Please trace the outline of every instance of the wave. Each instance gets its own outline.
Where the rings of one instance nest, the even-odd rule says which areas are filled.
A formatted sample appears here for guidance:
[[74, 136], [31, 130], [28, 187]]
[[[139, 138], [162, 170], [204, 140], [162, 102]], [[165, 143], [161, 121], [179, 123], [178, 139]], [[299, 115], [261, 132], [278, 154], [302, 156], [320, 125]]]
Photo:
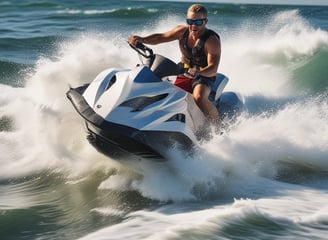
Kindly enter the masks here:
[[47, 1], [36, 1], [34, 2], [32, 1], [28, 3], [24, 3], [11, 1], [1, 1], [0, 4], [0, 6], [7, 7], [13, 7], [13, 6], [29, 8], [41, 7], [42, 8], [51, 8], [58, 7], [59, 5], [53, 2]]
[[0, 47], [5, 50], [22, 50], [28, 48], [36, 49], [45, 48], [49, 46], [53, 45], [61, 39], [57, 36], [53, 36], [49, 35], [47, 36], [39, 36], [26, 38], [14, 37], [4, 37], [0, 38]]
[[327, 67], [328, 55], [328, 43], [323, 43], [313, 55], [308, 57], [307, 59], [303, 60], [301, 66], [295, 67], [293, 79], [295, 84], [299, 89], [303, 91], [305, 90], [313, 92], [325, 92], [328, 88], [328, 71]]
[[275, 40], [280, 42], [276, 47], [276, 52], [272, 55], [275, 57], [291, 71], [292, 77], [292, 81], [297, 89], [304, 91], [324, 91], [327, 87], [327, 68], [324, 66], [328, 59], [328, 32], [319, 28], [315, 28], [301, 16], [299, 10], [293, 10], [291, 11], [284, 11], [274, 17], [274, 22], [281, 26], [280, 27], [275, 36]]
[[[1, 235], [7, 239], [34, 239], [36, 234], [42, 234], [43, 238], [68, 239], [66, 234], [74, 232], [79, 226], [83, 225], [79, 232], [75, 237], [89, 233], [89, 229], [98, 229], [106, 222], [113, 224], [112, 220], [108, 221], [104, 219], [95, 219], [87, 223], [85, 220], [90, 213], [90, 200], [101, 197], [104, 202], [106, 198], [101, 196], [97, 192], [90, 189], [96, 189], [99, 182], [99, 176], [95, 174], [93, 178], [89, 178], [84, 181], [77, 183], [73, 183], [61, 174], [44, 171], [39, 173], [35, 173], [24, 177], [1, 181], [1, 190], [5, 190], [7, 193], [1, 196], [0, 212], [4, 213], [0, 215], [1, 227]], [[17, 224], [16, 230], [13, 231], [13, 224]], [[76, 219], [72, 222], [74, 215]], [[47, 223], [45, 224], [34, 224], [36, 223]], [[92, 211], [90, 215], [95, 215]]]
[[[173, 237], [180, 239], [187, 239], [191, 236], [196, 239], [211, 239], [215, 238], [228, 239], [256, 239], [261, 238], [266, 239], [275, 238], [288, 235], [295, 236], [299, 239], [307, 239], [309, 235], [314, 236], [319, 239], [324, 239], [327, 213], [322, 211], [323, 197], [328, 194], [308, 189], [299, 193], [290, 189], [276, 185], [270, 184], [264, 192], [272, 192], [277, 191], [275, 197], [256, 199], [236, 199], [232, 202], [225, 204], [221, 201], [213, 203], [213, 206], [207, 202], [202, 202], [202, 206], [199, 209], [197, 204], [171, 204], [156, 209], [156, 211], [150, 210], [142, 210], [130, 213], [126, 215], [126, 220], [111, 226], [106, 226], [87, 235], [79, 239], [83, 240], [108, 238], [108, 236], [115, 236], [115, 239], [130, 238], [137, 239], [154, 238], [165, 239]], [[103, 210], [99, 211], [102, 216], [106, 216], [106, 211], [115, 212], [109, 208], [109, 210]], [[309, 202], [316, 202], [309, 208], [305, 208]], [[150, 229], [149, 222], [155, 222]], [[128, 228], [130, 231], [123, 231]]]
[[[292, 10], [288, 11], [282, 11], [268, 16], [266, 21], [260, 23], [256, 20], [249, 21], [223, 35], [223, 42], [221, 70], [227, 73], [231, 80], [230, 87], [237, 89], [241, 89], [247, 95], [260, 94], [270, 96], [280, 96], [307, 92], [321, 88], [316, 86], [317, 82], [321, 86], [326, 86], [325, 80], [326, 70], [323, 63], [327, 61], [328, 37], [328, 32], [321, 29], [313, 27], [308, 21], [301, 16], [299, 10]], [[317, 75], [318, 82], [312, 81], [314, 77], [313, 74]], [[237, 64], [242, 59], [243, 64]], [[307, 83], [313, 86], [306, 85], [301, 83]]]
[[1, 84], [5, 84], [13, 86], [23, 86], [24, 82], [23, 80], [27, 74], [29, 74], [32, 70], [34, 65], [32, 64], [28, 64], [18, 63], [10, 61], [1, 61], [0, 59], [0, 82]]
[[58, 14], [79, 15], [86, 15], [90, 17], [94, 16], [95, 17], [113, 17], [134, 19], [135, 18], [143, 18], [146, 16], [151, 17], [149, 16], [154, 16], [159, 12], [162, 10], [155, 8], [149, 8], [127, 7], [126, 8], [122, 8], [100, 9], [90, 9], [86, 10], [78, 9], [69, 9], [59, 10], [55, 12]]
[[[56, 49], [58, 42], [63, 41], [66, 37], [52, 36], [41, 36], [39, 37], [22, 38], [18, 37], [4, 37], [0, 38], [0, 48], [2, 53], [0, 59], [0, 66], [2, 70], [0, 74], [4, 79], [0, 78], [0, 83], [10, 83], [10, 79], [13, 79], [13, 85], [17, 79], [22, 79], [22, 73], [24, 69], [28, 70], [29, 68], [32, 69], [36, 62], [40, 57], [51, 56]], [[13, 76], [13, 75], [17, 69], [18, 77]]]
[[34, 8], [38, 7], [45, 8], [54, 8], [59, 6], [59, 5], [53, 2], [43, 1], [36, 1], [38, 2], [22, 3], [18, 5], [22, 7]]

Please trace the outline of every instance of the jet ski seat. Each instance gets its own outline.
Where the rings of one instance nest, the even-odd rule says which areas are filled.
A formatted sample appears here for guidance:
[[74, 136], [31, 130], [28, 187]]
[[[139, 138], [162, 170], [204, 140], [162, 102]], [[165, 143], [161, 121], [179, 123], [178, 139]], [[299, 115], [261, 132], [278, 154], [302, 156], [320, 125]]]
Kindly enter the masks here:
[[211, 92], [209, 96], [209, 99], [214, 102], [215, 102], [219, 99], [221, 94], [222, 94], [223, 90], [227, 84], [229, 80], [224, 74], [218, 73], [217, 73], [215, 82], [214, 83], [212, 86]]

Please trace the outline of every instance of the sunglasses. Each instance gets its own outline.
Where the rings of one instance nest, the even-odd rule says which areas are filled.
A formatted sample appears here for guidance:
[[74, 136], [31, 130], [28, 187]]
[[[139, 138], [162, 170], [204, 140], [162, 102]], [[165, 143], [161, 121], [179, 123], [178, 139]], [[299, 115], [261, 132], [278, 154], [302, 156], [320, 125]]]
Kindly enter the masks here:
[[197, 26], [202, 26], [204, 21], [207, 19], [205, 18], [201, 19], [194, 19], [196, 20], [190, 19], [186, 19], [186, 21], [188, 25], [192, 25], [195, 24]]

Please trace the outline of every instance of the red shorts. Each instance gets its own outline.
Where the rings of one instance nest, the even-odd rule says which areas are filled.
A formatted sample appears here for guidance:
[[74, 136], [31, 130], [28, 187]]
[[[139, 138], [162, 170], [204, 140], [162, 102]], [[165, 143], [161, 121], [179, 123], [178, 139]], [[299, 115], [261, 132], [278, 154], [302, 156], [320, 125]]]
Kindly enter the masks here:
[[183, 75], [178, 75], [175, 82], [174, 81], [174, 85], [179, 87], [183, 89], [188, 92], [192, 93], [193, 92], [193, 88], [192, 83], [193, 85], [193, 79], [185, 76]]
[[211, 89], [214, 82], [211, 78], [199, 77], [195, 79], [187, 77], [188, 76], [182, 75], [178, 75], [174, 84], [174, 85], [179, 87], [191, 93], [193, 93], [193, 89], [195, 85], [199, 84], [203, 84], [207, 86], [210, 90]]

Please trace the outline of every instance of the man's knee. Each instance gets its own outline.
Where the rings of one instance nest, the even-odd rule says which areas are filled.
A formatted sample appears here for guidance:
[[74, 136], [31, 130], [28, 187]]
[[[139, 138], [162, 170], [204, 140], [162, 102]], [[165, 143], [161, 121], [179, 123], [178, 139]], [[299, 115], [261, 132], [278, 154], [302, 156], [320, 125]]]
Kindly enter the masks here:
[[194, 92], [193, 95], [194, 100], [197, 102], [199, 102], [202, 98], [201, 94]]
[[193, 94], [194, 100], [195, 101], [197, 105], [204, 106], [206, 103], [207, 105], [208, 100], [207, 96], [203, 95], [199, 93], [195, 93]]
[[205, 99], [205, 100], [207, 99], [209, 94], [209, 90], [207, 86], [203, 84], [198, 84], [194, 87], [193, 92], [193, 96], [196, 101], [201, 101]]

